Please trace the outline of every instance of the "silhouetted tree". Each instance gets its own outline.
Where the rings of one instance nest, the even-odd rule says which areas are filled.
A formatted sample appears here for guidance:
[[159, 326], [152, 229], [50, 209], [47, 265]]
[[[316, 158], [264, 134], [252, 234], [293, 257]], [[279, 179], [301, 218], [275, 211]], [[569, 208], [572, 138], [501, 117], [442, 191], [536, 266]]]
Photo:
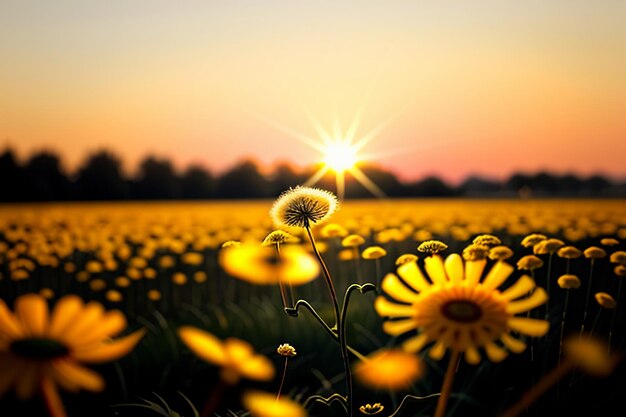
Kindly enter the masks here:
[[17, 162], [13, 150], [7, 148], [0, 156], [0, 201], [7, 202], [26, 201], [29, 195], [27, 178], [23, 169]]
[[128, 185], [122, 176], [121, 171], [121, 165], [118, 157], [106, 150], [102, 150], [90, 156], [83, 167], [79, 171], [76, 182], [77, 198], [81, 200], [118, 200], [128, 198]]
[[502, 192], [503, 188], [499, 182], [476, 176], [470, 176], [461, 183], [457, 188], [457, 190], [460, 195], [475, 196], [484, 196], [496, 194]]
[[240, 163], [222, 175], [218, 180], [217, 193], [219, 198], [231, 199], [260, 198], [269, 197], [269, 184], [265, 177], [260, 173], [257, 164], [249, 159]]
[[68, 179], [62, 171], [60, 165], [60, 160], [57, 155], [47, 151], [43, 151], [32, 156], [26, 165], [25, 171], [28, 178], [30, 198], [29, 199], [33, 201], [49, 201], [66, 200], [70, 198], [70, 183]]
[[204, 168], [200, 166], [190, 166], [183, 174], [180, 178], [180, 185], [183, 199], [206, 199], [214, 197], [215, 189], [215, 183], [211, 174]]
[[270, 187], [270, 195], [274, 197], [278, 196], [282, 192], [290, 188], [300, 184], [304, 181], [303, 175], [298, 174], [290, 164], [286, 163], [281, 163], [276, 166], [272, 174], [269, 179]]
[[141, 162], [140, 167], [139, 176], [135, 182], [133, 188], [135, 198], [150, 200], [161, 199], [175, 199], [181, 197], [181, 191], [179, 182], [176, 174], [170, 161], [163, 159], [158, 159], [152, 156], [149, 156]]
[[432, 197], [449, 197], [455, 195], [454, 190], [447, 184], [437, 177], [429, 176], [417, 182], [410, 184], [409, 187], [411, 195], [415, 196]]

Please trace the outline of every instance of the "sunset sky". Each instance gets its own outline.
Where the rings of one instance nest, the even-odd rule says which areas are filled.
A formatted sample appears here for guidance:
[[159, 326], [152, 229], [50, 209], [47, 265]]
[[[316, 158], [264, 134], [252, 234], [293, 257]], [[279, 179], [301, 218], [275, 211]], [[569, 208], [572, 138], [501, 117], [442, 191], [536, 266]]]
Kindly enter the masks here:
[[285, 160], [301, 166], [320, 161], [321, 154], [293, 136], [320, 138], [314, 122], [333, 135], [347, 132], [356, 114], [360, 116], [355, 139], [377, 128], [379, 132], [361, 151], [406, 180], [433, 174], [454, 182], [472, 173], [502, 179], [516, 171], [536, 172], [541, 169], [585, 175], [600, 173], [626, 179], [626, 0], [468, 1], [239, 1], [14, 1], [0, 2], [0, 149], [11, 145], [23, 159], [35, 151], [50, 149], [62, 155], [68, 169], [73, 169], [92, 152], [104, 147], [120, 155], [129, 171], [148, 153], [172, 159], [179, 168], [197, 162], [217, 173], [251, 156], [266, 166]]

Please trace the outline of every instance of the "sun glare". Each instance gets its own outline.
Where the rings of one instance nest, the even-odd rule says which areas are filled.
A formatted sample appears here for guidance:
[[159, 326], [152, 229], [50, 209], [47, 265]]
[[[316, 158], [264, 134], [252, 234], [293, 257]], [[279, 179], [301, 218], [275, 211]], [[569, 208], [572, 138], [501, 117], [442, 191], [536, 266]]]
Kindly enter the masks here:
[[352, 168], [358, 161], [355, 148], [345, 141], [337, 140], [327, 146], [324, 153], [324, 162], [326, 166], [339, 173], [343, 172]]

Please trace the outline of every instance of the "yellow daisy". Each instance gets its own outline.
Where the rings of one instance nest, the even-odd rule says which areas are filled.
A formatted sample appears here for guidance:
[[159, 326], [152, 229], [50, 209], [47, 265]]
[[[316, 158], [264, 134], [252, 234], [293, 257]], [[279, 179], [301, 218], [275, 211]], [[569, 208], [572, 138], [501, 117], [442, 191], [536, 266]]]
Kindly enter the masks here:
[[369, 355], [367, 361], [360, 361], [354, 367], [354, 374], [360, 383], [371, 388], [397, 391], [408, 389], [414, 381], [423, 376], [426, 368], [422, 361], [417, 355], [398, 349], [391, 349], [383, 348]]
[[100, 303], [94, 302], [85, 303], [76, 295], [67, 295], [59, 299], [51, 312], [44, 297], [38, 294], [27, 294], [16, 298], [14, 314], [1, 299], [0, 302], [0, 385], [0, 395], [13, 386], [19, 399], [27, 399], [40, 392], [44, 395], [54, 416], [65, 416], [58, 392], [58, 386], [73, 393], [82, 389], [93, 391], [102, 391], [106, 383], [99, 374], [82, 365], [112, 361], [127, 355], [145, 334], [145, 329], [115, 340], [110, 339], [127, 328], [126, 317], [118, 310], [106, 311]]
[[248, 391], [243, 394], [242, 401], [245, 408], [248, 409], [252, 417], [307, 417], [307, 412], [301, 405], [290, 399], [284, 398], [277, 399], [274, 394], [257, 391]]
[[222, 367], [220, 375], [223, 381], [233, 386], [242, 378], [260, 381], [268, 381], [274, 378], [275, 372], [272, 362], [264, 356], [257, 354], [248, 342], [234, 338], [229, 338], [224, 341], [209, 333], [191, 326], [184, 326], [179, 329], [178, 333], [182, 341], [197, 357], [211, 364]]
[[513, 332], [531, 336], [542, 336], [548, 331], [549, 325], [548, 321], [515, 316], [547, 302], [547, 293], [541, 288], [537, 288], [533, 279], [524, 275], [503, 292], [498, 289], [515, 269], [506, 262], [496, 262], [481, 281], [486, 260], [464, 262], [459, 254], [452, 254], [444, 260], [437, 254], [425, 259], [425, 268], [430, 281], [415, 262], [403, 264], [397, 268], [398, 276], [389, 272], [382, 282], [382, 289], [391, 299], [379, 295], [375, 302], [375, 309], [380, 316], [388, 318], [383, 327], [385, 332], [394, 336], [418, 329], [419, 334], [406, 340], [402, 346], [407, 352], [418, 352], [434, 341], [429, 353], [433, 359], [441, 359], [448, 348], [458, 352], [463, 352], [467, 363], [476, 364], [482, 359], [478, 348], [485, 350], [489, 359], [495, 362], [503, 360], [508, 354], [507, 349], [515, 353], [521, 353], [527, 345], [513, 336]]

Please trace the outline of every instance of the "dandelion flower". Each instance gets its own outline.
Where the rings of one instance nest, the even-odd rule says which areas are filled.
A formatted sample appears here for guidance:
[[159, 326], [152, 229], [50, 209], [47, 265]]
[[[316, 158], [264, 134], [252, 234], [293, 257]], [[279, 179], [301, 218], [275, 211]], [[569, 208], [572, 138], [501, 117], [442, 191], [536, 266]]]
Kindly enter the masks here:
[[223, 381], [231, 385], [237, 384], [241, 378], [259, 381], [269, 381], [274, 377], [275, 371], [271, 361], [264, 356], [257, 354], [248, 342], [234, 338], [228, 338], [222, 342], [216, 336], [192, 326], [184, 326], [179, 329], [178, 334], [185, 345], [199, 358], [211, 364], [221, 367], [220, 375]]
[[367, 415], [374, 415], [378, 414], [384, 410], [384, 406], [379, 403], [369, 404], [369, 403], [359, 407], [360, 412]]
[[296, 349], [294, 347], [287, 343], [278, 346], [277, 351], [278, 354], [282, 356], [289, 357], [293, 357], [297, 355]]
[[510, 258], [513, 256], [513, 252], [510, 248], [506, 246], [501, 245], [493, 247], [489, 250], [489, 254], [488, 256], [491, 260], [502, 261]]
[[626, 251], [615, 251], [617, 252], [613, 252], [610, 256], [610, 262], [612, 263], [616, 263], [624, 265], [626, 265]]
[[626, 265], [620, 264], [614, 268], [614, 273], [619, 277], [626, 277]]
[[225, 272], [237, 278], [256, 284], [277, 284], [281, 280], [296, 285], [306, 284], [319, 276], [320, 268], [314, 257], [299, 245], [287, 245], [281, 251], [280, 258], [276, 257], [275, 251], [271, 248], [253, 244], [242, 244], [242, 245], [221, 250], [219, 254], [219, 262]]
[[347, 229], [340, 225], [336, 223], [330, 223], [323, 226], [320, 231], [320, 235], [324, 238], [333, 238], [340, 237], [342, 238], [348, 235]]
[[529, 270], [531, 271], [535, 269], [541, 268], [543, 265], [543, 260], [534, 255], [526, 255], [518, 260], [517, 264], [517, 268], [521, 270]]
[[27, 294], [17, 298], [15, 302], [15, 313], [11, 312], [4, 302], [0, 300], [0, 390], [0, 397], [9, 387], [14, 387], [19, 399], [29, 399], [41, 389], [43, 394], [52, 406], [54, 415], [61, 416], [65, 415], [58, 392], [58, 387], [73, 392], [83, 389], [91, 391], [100, 391], [104, 389], [105, 381], [99, 374], [82, 365], [107, 362], [119, 359], [129, 353], [144, 335], [145, 331], [140, 330], [119, 339], [110, 339], [126, 329], [126, 320], [123, 314], [118, 310], [105, 311], [102, 305], [96, 302], [85, 303], [76, 295], [67, 295], [60, 298], [50, 313], [45, 299], [37, 294]]
[[236, 247], [241, 245], [241, 242], [239, 241], [233, 240], [229, 240], [222, 243], [221, 248], [227, 248]]
[[533, 246], [533, 254], [540, 255], [551, 254], [555, 253], [566, 244], [563, 241], [555, 238], [550, 238], [541, 241]]
[[368, 356], [368, 360], [359, 362], [354, 367], [354, 374], [360, 383], [371, 388], [396, 391], [405, 390], [409, 388], [413, 382], [422, 377], [425, 371], [425, 366], [422, 361], [417, 355], [398, 349], [388, 349], [384, 348], [379, 350]]
[[603, 249], [595, 246], [591, 246], [583, 251], [584, 257], [590, 259], [600, 259], [606, 257], [606, 251]]
[[447, 249], [448, 245], [440, 241], [436, 240], [427, 240], [429, 241], [422, 242], [417, 248], [418, 251], [424, 253], [429, 253], [430, 255], [434, 255]]
[[472, 243], [489, 247], [501, 245], [501, 241], [498, 237], [488, 234], [484, 234], [478, 236], [473, 239]]
[[277, 399], [274, 394], [257, 391], [249, 391], [243, 394], [242, 401], [243, 405], [250, 413], [251, 417], [307, 417], [306, 410], [299, 404], [291, 399], [283, 398]]
[[595, 294], [595, 298], [599, 305], [604, 308], [607, 309], [615, 309], [617, 305], [617, 304], [614, 298], [609, 294], [605, 292], [599, 292]]
[[323, 222], [332, 216], [338, 207], [338, 202], [336, 196], [331, 192], [317, 188], [297, 186], [282, 193], [274, 203], [270, 211], [270, 215], [276, 227], [295, 227], [308, 228], [314, 224]]
[[387, 252], [385, 249], [379, 246], [370, 246], [363, 250], [363, 251], [361, 255], [364, 259], [372, 260], [377, 259], [383, 258], [382, 257], [386, 256]]
[[426, 258], [425, 265], [430, 281], [415, 263], [402, 264], [397, 270], [399, 277], [392, 273], [388, 274], [382, 282], [382, 289], [389, 297], [404, 304], [399, 304], [380, 295], [375, 302], [375, 309], [379, 315], [390, 319], [383, 324], [383, 330], [394, 337], [417, 329], [419, 334], [406, 340], [402, 346], [408, 352], [420, 351], [430, 343], [435, 342], [428, 352], [433, 359], [441, 359], [448, 348], [465, 354], [467, 363], [478, 364], [481, 358], [478, 348], [484, 349], [489, 359], [495, 362], [503, 360], [508, 354], [504, 347], [517, 354], [525, 349], [525, 343], [513, 337], [510, 332], [516, 332], [530, 336], [542, 336], [548, 331], [549, 325], [548, 321], [515, 316], [547, 302], [547, 293], [541, 288], [537, 288], [533, 279], [524, 275], [502, 293], [498, 288], [513, 271], [513, 267], [505, 262], [495, 263], [481, 282], [481, 276], [486, 264], [485, 260], [464, 262], [458, 254], [451, 254], [445, 261], [438, 255]]
[[566, 356], [586, 373], [593, 376], [602, 377], [608, 376], [613, 370], [616, 364], [615, 357], [609, 354], [606, 343], [594, 337], [581, 337], [572, 335], [563, 341], [563, 350]]
[[604, 238], [602, 239], [601, 239], [600, 243], [605, 246], [614, 246], [619, 244], [619, 242], [617, 239], [613, 238]]
[[567, 289], [576, 289], [580, 287], [581, 283], [580, 279], [575, 275], [569, 274], [564, 274], [566, 275], [562, 275], [558, 278], [557, 283], [558, 284], [560, 288]]
[[487, 258], [490, 250], [488, 246], [476, 243], [472, 243], [463, 249], [463, 253], [462, 254], [463, 258], [467, 261], [476, 261], [481, 260]]
[[408, 253], [406, 254], [399, 255], [395, 262], [396, 267], [397, 266], [410, 262], [415, 262], [419, 259], [418, 256], [413, 254]]
[[533, 233], [533, 234], [528, 235], [522, 239], [521, 244], [525, 247], [532, 247], [539, 243], [540, 242], [547, 239], [547, 236], [546, 236], [542, 234]]

